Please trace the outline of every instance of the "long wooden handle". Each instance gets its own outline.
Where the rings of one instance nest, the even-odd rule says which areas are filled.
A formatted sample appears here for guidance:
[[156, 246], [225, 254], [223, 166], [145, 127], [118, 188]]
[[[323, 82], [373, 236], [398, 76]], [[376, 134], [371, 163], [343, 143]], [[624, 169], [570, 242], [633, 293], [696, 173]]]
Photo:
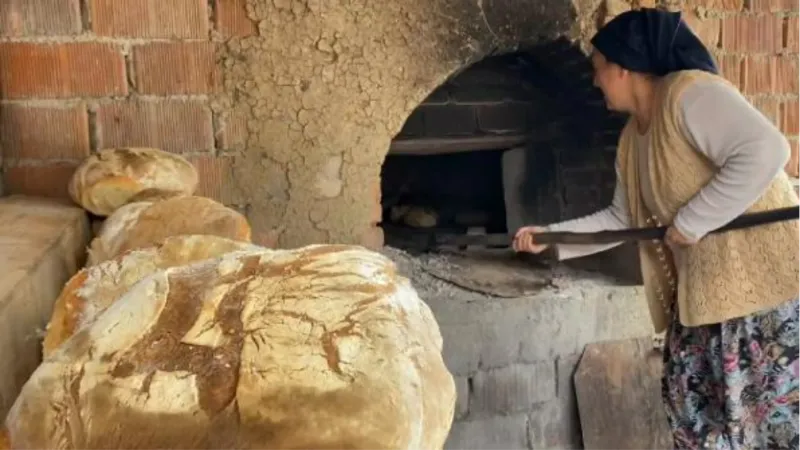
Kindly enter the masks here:
[[[647, 240], [659, 240], [664, 239], [668, 226], [647, 228], [632, 228], [628, 229], [587, 233], [565, 232], [544, 232], [535, 234], [535, 240], [537, 244], [598, 244]], [[743, 215], [737, 218], [720, 228], [712, 231], [711, 233], [719, 233], [739, 229], [747, 228], [765, 224], [789, 220], [797, 220], [800, 215], [800, 207], [796, 206]]]
[[[411, 229], [403, 227], [396, 227], [389, 224], [379, 224], [387, 231], [395, 229], [412, 240], [414, 245], [427, 249], [445, 246], [463, 246], [474, 245], [499, 248], [510, 247], [513, 241], [513, 236], [505, 233], [498, 233], [478, 235], [470, 235], [437, 229]], [[535, 235], [536, 242], [542, 244], [595, 244], [662, 239], [666, 233], [667, 227], [656, 227], [652, 228], [638, 228], [588, 233], [564, 232], [542, 232]], [[764, 224], [788, 220], [797, 220], [800, 216], [800, 207], [796, 206], [740, 216], [724, 226], [711, 232], [717, 233], [756, 226]]]

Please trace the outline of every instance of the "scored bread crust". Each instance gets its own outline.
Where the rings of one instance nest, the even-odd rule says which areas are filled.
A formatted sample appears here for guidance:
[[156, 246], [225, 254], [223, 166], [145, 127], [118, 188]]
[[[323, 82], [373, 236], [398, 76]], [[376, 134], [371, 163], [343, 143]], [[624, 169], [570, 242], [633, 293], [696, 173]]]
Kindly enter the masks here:
[[87, 260], [86, 265], [91, 266], [110, 259], [119, 254], [123, 239], [128, 230], [135, 224], [141, 212], [151, 206], [152, 202], [140, 201], [142, 202], [132, 202], [122, 206], [118, 209], [105, 220], [96, 234], [96, 236], [90, 243], [87, 253]]
[[143, 148], [127, 147], [104, 149], [87, 157], [75, 171], [68, 185], [69, 196], [80, 206], [96, 215], [107, 216], [111, 214], [141, 192], [146, 190], [164, 196], [185, 194], [190, 195], [196, 191], [199, 181], [197, 170], [189, 161], [178, 155], [153, 148]]
[[129, 250], [151, 246], [170, 236], [189, 234], [213, 235], [239, 241], [251, 242], [251, 229], [247, 220], [242, 214], [211, 199], [197, 196], [179, 196], [159, 201], [130, 203], [111, 215], [91, 244], [87, 265], [94, 265], [119, 255]]
[[442, 335], [431, 311], [387, 257], [357, 246], [317, 245], [293, 250], [267, 250], [232, 252], [215, 259], [159, 270], [139, 282], [63, 344], [37, 368], [22, 389], [5, 421], [14, 448], [157, 448], [254, 449], [259, 448], [442, 449], [452, 423], [456, 397], [454, 379], [442, 361]]
[[147, 276], [161, 269], [188, 264], [205, 259], [214, 258], [233, 251], [254, 250], [261, 248], [245, 242], [207, 235], [181, 235], [168, 237], [155, 246], [129, 252], [103, 263], [82, 269], [67, 282], [55, 302], [43, 344], [43, 355], [45, 359], [76, 331], [119, 298], [133, 285]]

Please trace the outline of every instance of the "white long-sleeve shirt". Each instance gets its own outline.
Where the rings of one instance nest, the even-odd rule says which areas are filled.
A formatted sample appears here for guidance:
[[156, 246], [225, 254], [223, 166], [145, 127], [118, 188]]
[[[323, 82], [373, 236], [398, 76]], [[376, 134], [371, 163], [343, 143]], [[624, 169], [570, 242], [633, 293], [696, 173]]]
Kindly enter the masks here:
[[[683, 235], [692, 240], [699, 240], [709, 232], [726, 224], [746, 211], [762, 194], [776, 175], [783, 169], [789, 158], [789, 143], [779, 130], [735, 89], [721, 82], [705, 81], [691, 85], [681, 95], [679, 101], [688, 137], [695, 147], [718, 167], [718, 172], [675, 216], [673, 224]], [[583, 217], [549, 225], [547, 229], [554, 231], [593, 232], [605, 230], [616, 230], [630, 227], [625, 187], [617, 167], [617, 181], [612, 202], [607, 208]], [[607, 250], [620, 244], [593, 245], [557, 245], [558, 258], [562, 260], [580, 257]], [[640, 167], [646, 167], [648, 152], [648, 135], [638, 135], [636, 142], [636, 151], [640, 152]], [[640, 177], [643, 192], [650, 190], [648, 177]], [[643, 199], [647, 204], [647, 196], [643, 193]]]

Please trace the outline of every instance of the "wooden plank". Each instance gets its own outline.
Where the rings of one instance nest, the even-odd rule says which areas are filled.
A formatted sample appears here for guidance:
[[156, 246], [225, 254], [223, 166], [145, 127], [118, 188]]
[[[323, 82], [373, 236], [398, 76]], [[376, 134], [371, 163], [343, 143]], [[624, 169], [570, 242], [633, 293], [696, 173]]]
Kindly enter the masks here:
[[520, 146], [528, 140], [528, 135], [512, 134], [514, 135], [496, 135], [441, 138], [400, 139], [391, 141], [388, 154], [393, 155], [425, 155], [448, 154], [473, 151], [502, 150]]
[[[480, 236], [486, 234], [486, 229], [483, 227], [469, 227], [466, 233], [467, 235]], [[461, 249], [468, 250], [472, 250], [483, 247], [481, 245], [477, 245], [473, 244], [474, 245], [466, 245]]]
[[380, 223], [376, 225], [382, 227], [387, 237], [390, 233], [398, 240], [407, 241], [416, 247], [420, 246], [429, 249], [440, 247], [457, 247], [475, 246], [495, 248], [503, 248], [510, 247], [513, 236], [501, 233], [475, 234], [467, 234], [448, 228], [416, 228], [404, 227], [386, 223]]
[[661, 395], [662, 355], [653, 345], [653, 338], [644, 338], [603, 342], [587, 345], [574, 377], [574, 382], [577, 398], [584, 445], [585, 449], [663, 449], [672, 448], [672, 439]]

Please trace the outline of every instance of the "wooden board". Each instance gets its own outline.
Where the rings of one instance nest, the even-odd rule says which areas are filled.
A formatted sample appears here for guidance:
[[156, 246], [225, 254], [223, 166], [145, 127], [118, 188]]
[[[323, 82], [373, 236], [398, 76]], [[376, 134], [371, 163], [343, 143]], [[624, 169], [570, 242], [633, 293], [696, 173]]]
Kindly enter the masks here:
[[648, 338], [603, 342], [588, 345], [579, 363], [574, 379], [584, 444], [585, 449], [672, 449], [672, 439], [661, 395], [662, 353], [653, 347], [653, 338]]

